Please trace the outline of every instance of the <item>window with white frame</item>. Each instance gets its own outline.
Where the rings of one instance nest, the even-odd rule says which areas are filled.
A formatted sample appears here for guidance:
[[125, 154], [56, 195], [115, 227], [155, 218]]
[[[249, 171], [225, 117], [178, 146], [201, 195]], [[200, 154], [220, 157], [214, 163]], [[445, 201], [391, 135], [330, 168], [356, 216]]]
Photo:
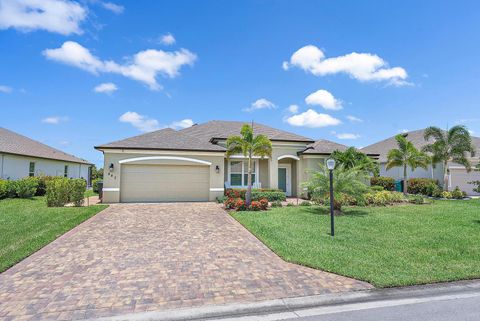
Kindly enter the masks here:
[[[231, 186], [242, 187], [247, 186], [248, 180], [248, 160], [230, 160], [229, 165], [229, 182]], [[258, 168], [257, 160], [252, 160], [252, 184], [257, 182]]]
[[35, 176], [35, 162], [30, 162], [29, 165], [29, 176], [31, 177]]
[[66, 165], [64, 167], [64, 177], [67, 178], [68, 178], [68, 175], [69, 167], [70, 166]]

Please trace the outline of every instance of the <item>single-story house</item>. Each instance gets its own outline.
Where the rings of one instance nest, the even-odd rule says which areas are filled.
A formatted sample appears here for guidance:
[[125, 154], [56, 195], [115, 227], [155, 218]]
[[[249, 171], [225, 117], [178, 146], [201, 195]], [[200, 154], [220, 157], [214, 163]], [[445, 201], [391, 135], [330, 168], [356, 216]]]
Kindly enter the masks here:
[[[403, 168], [396, 167], [386, 171], [387, 155], [390, 150], [398, 147], [394, 136], [368, 146], [361, 149], [362, 152], [372, 154], [379, 154], [378, 160], [380, 164], [380, 175], [390, 177], [397, 179], [403, 179]], [[470, 195], [479, 195], [473, 191], [474, 186], [468, 182], [480, 180], [480, 171], [475, 171], [467, 172], [464, 166], [454, 163], [448, 163], [449, 183], [449, 190], [457, 186], [463, 191]], [[409, 178], [430, 178], [438, 181], [440, 185], [443, 185], [444, 179], [444, 168], [443, 164], [439, 163], [438, 164], [430, 165], [427, 170], [418, 168], [413, 171], [409, 168], [407, 174]], [[421, 129], [404, 133], [405, 137], [414, 144], [417, 149], [421, 149], [426, 145], [433, 142], [433, 138], [429, 141], [425, 141], [424, 136], [425, 129]], [[477, 150], [475, 157], [468, 157], [474, 166], [480, 162], [480, 137], [472, 137], [472, 142]]]
[[[201, 124], [196, 124], [191, 127], [176, 131], [168, 128], [94, 147], [104, 153], [104, 179], [103, 202], [150, 202], [173, 201], [210, 201], [223, 194], [226, 187], [245, 188], [247, 184], [247, 163], [244, 155], [236, 155], [226, 158], [226, 139], [232, 135], [239, 135], [243, 122], [235, 121], [211, 121]], [[254, 122], [253, 126], [255, 135], [264, 134], [272, 141], [273, 149], [272, 156], [262, 159], [258, 157], [254, 159], [252, 180], [255, 187], [281, 189], [289, 196], [301, 195], [304, 191], [300, 184], [308, 178], [308, 170], [317, 168], [319, 162], [323, 162], [334, 150], [345, 150], [347, 146], [324, 140], [315, 141], [309, 138]]]
[[91, 169], [92, 164], [85, 160], [66, 153], [24, 136], [4, 128], [0, 127], [0, 179], [15, 180], [31, 176], [38, 176], [42, 175], [49, 176], [61, 176], [71, 178], [83, 178], [87, 180], [87, 184], [90, 185]]

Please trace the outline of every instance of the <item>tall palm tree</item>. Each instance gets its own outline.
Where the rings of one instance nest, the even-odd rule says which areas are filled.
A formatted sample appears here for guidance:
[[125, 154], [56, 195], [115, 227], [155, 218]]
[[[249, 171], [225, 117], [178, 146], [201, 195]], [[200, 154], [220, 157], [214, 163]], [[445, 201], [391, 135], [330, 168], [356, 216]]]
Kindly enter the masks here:
[[377, 162], [365, 154], [359, 151], [354, 147], [350, 147], [343, 152], [337, 150], [332, 153], [331, 157], [335, 159], [337, 166], [343, 166], [346, 170], [350, 169], [355, 168], [367, 174], [372, 174], [378, 177], [379, 171], [379, 166]]
[[446, 131], [443, 130], [437, 127], [430, 127], [425, 130], [424, 135], [424, 139], [428, 141], [430, 138], [434, 138], [434, 142], [425, 146], [423, 150], [431, 154], [432, 162], [433, 164], [442, 163], [444, 171], [444, 190], [448, 191], [449, 178], [448, 167], [448, 162], [454, 162], [463, 165], [470, 173], [472, 167], [467, 155], [469, 152], [473, 157], [475, 151], [470, 134], [466, 127], [461, 125], [457, 125]]
[[395, 137], [398, 145], [398, 148], [390, 150], [387, 155], [387, 160], [386, 169], [388, 170], [394, 167], [403, 167], [404, 189], [404, 194], [408, 193], [407, 192], [407, 167], [410, 167], [412, 171], [419, 167], [427, 169], [429, 162], [429, 157], [424, 152], [420, 151], [414, 146], [412, 142], [408, 141], [404, 135], [400, 134]]
[[267, 156], [271, 157], [272, 151], [272, 144], [268, 137], [264, 135], [260, 135], [254, 136], [253, 125], [253, 121], [251, 126], [247, 124], [243, 125], [240, 132], [241, 136], [229, 136], [226, 142], [227, 153], [226, 151], [227, 158], [234, 154], [242, 154], [246, 157], [248, 157], [248, 169], [247, 182], [246, 205], [249, 206], [251, 202], [252, 178], [251, 180], [252, 170], [252, 156], [258, 156], [262, 158]]

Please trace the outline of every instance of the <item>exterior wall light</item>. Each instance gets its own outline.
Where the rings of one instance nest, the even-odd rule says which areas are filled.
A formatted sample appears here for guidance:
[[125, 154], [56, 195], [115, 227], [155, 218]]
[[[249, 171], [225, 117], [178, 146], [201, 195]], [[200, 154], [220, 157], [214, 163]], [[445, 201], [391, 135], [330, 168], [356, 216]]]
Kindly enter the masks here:
[[220, 170], [219, 165], [216, 165], [215, 170], [215, 171], [218, 175], [220, 172]]
[[112, 162], [109, 167], [109, 171], [112, 172], [114, 171], [114, 165]]

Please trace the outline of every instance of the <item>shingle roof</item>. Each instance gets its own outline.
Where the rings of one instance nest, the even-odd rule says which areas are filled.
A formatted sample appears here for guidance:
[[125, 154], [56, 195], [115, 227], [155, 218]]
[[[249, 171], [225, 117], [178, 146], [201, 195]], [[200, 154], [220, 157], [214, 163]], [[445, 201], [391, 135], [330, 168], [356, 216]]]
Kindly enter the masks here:
[[86, 164], [90, 164], [89, 162], [51, 147], [22, 135], [16, 133], [4, 128], [0, 127], [0, 153], [14, 154], [42, 158], [65, 161]]
[[[391, 137], [386, 139], [368, 146], [367, 146], [360, 150], [365, 153], [375, 153], [380, 155], [379, 160], [381, 162], [387, 162], [387, 155], [390, 150], [398, 147], [397, 143], [394, 136]], [[425, 129], [421, 129], [419, 130], [411, 131], [405, 134], [408, 140], [412, 142], [417, 149], [420, 149], [426, 145], [433, 142], [433, 138], [428, 141], [425, 141], [424, 136]], [[477, 156], [480, 152], [480, 137], [472, 137], [472, 142], [477, 149]]]
[[345, 151], [348, 147], [348, 146], [331, 141], [321, 139], [307, 146], [307, 150], [306, 148], [301, 154], [328, 154], [328, 155], [337, 150], [340, 151]]
[[95, 147], [96, 149], [109, 148], [149, 149], [170, 150], [209, 151], [226, 151], [223, 147], [211, 143], [206, 140], [201, 140], [193, 136], [185, 134], [181, 131], [177, 131], [169, 128], [159, 130], [121, 140]]
[[[250, 124], [249, 122], [233, 121], [222, 121], [215, 120], [196, 125], [179, 131], [207, 142], [213, 138], [220, 139], [226, 139], [232, 135], [239, 135], [241, 128], [244, 124]], [[258, 123], [253, 124], [255, 135], [262, 134], [268, 136], [270, 140], [277, 141], [308, 142], [313, 142], [313, 140], [309, 138], [285, 131], [277, 129]]]

